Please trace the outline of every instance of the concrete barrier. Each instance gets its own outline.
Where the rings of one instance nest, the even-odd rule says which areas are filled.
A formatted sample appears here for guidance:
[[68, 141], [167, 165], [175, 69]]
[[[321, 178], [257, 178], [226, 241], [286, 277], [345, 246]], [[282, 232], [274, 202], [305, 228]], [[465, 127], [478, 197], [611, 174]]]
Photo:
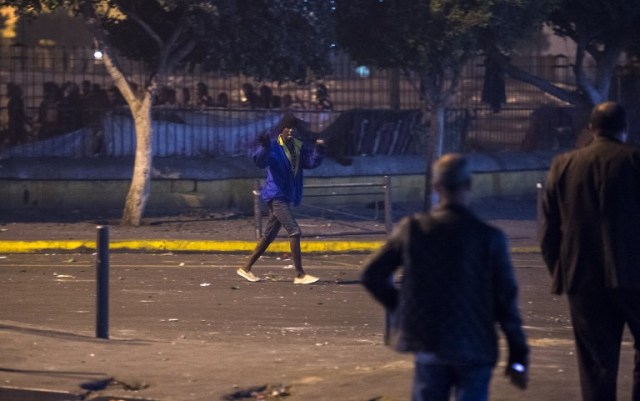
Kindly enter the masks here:
[[[122, 209], [130, 183], [133, 159], [77, 159], [21, 160], [0, 160], [0, 211], [88, 211], [99, 214], [105, 214]], [[264, 172], [253, 165], [248, 157], [221, 159], [155, 159], [151, 192], [146, 211], [156, 213], [175, 212], [195, 209], [232, 210], [251, 213], [253, 206], [252, 192], [255, 180], [264, 178]], [[424, 192], [425, 159], [420, 156], [372, 156], [353, 158], [352, 165], [344, 166], [329, 158], [318, 169], [305, 171], [305, 183], [310, 185], [357, 182], [370, 182], [390, 175], [394, 202], [421, 202]], [[499, 197], [536, 197], [536, 182], [545, 177], [554, 152], [516, 152], [495, 154], [468, 154], [474, 175], [474, 196], [478, 198]], [[346, 202], [344, 197], [313, 198], [305, 199], [309, 204]], [[361, 202], [372, 202], [371, 198], [363, 198]], [[352, 202], [360, 199], [348, 199]]]

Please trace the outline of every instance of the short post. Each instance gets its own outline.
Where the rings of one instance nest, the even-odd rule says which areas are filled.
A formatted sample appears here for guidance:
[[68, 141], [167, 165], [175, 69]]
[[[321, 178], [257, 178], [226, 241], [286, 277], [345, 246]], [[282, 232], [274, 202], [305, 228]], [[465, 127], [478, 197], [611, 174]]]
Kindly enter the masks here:
[[390, 235], [393, 227], [392, 212], [392, 201], [391, 184], [391, 180], [389, 176], [384, 176], [384, 208], [385, 224], [385, 228], [387, 235]]
[[389, 346], [391, 342], [391, 336], [392, 326], [391, 328], [392, 311], [386, 308], [385, 309], [385, 313], [384, 330], [383, 337], [384, 345]]
[[262, 208], [261, 193], [261, 189], [260, 180], [256, 180], [254, 186], [253, 192], [254, 202], [254, 214], [255, 228], [256, 238], [259, 239], [262, 234]]
[[97, 226], [97, 273], [96, 320], [96, 337], [105, 339], [109, 339], [109, 235], [108, 226]]
[[544, 191], [545, 187], [543, 178], [536, 183], [536, 213], [537, 233], [537, 237], [539, 240], [542, 227], [544, 217], [543, 214], [543, 199]]

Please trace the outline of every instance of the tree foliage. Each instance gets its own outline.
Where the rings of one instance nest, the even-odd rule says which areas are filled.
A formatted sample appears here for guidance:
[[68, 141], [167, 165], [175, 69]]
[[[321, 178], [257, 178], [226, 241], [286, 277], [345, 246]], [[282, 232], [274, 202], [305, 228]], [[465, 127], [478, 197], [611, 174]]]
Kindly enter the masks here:
[[346, 0], [338, 2], [336, 17], [337, 22], [336, 27], [338, 43], [358, 62], [384, 68], [400, 68], [406, 72], [415, 72], [421, 75], [440, 73], [449, 69], [457, 69], [474, 48], [477, 37], [469, 33], [469, 21], [480, 17], [477, 12], [466, 14], [451, 7], [439, 7], [429, 1], [404, 1]]
[[[168, 43], [172, 27], [183, 26], [184, 33], [175, 39], [177, 49], [193, 48], [182, 56], [179, 63], [183, 66], [199, 64], [206, 69], [232, 73], [241, 73], [259, 80], [292, 81], [303, 81], [308, 79], [309, 72], [322, 76], [329, 72], [330, 30], [328, 22], [329, 7], [324, 1], [302, 6], [299, 1], [249, 0], [225, 1], [189, 1], [153, 2], [141, 0], [129, 1], [118, 1], [118, 9], [129, 18], [107, 20], [105, 26], [109, 32], [111, 43], [127, 57], [144, 61], [151, 66], [159, 63], [157, 50], [158, 43]], [[139, 23], [143, 17], [146, 24]]]
[[[550, 11], [546, 21], [557, 35], [570, 39], [576, 44], [575, 62], [572, 67], [576, 78], [576, 89], [568, 89], [554, 85], [543, 78], [528, 73], [510, 64], [507, 58], [508, 54], [503, 52], [493, 53], [505, 69], [514, 78], [532, 84], [560, 99], [575, 105], [589, 107], [608, 98], [612, 78], [616, 67], [625, 51], [631, 54], [639, 54], [637, 27], [640, 17], [640, 2], [636, 0], [560, 0], [555, 8]], [[587, 70], [591, 58], [595, 64], [595, 71], [591, 73]]]
[[414, 82], [414, 86], [423, 100], [423, 122], [430, 126], [427, 143], [425, 183], [425, 209], [431, 206], [430, 167], [435, 158], [441, 154], [444, 134], [444, 108], [448, 106], [459, 88], [462, 69], [471, 58], [481, 53], [488, 43], [493, 43], [500, 49], [510, 49], [523, 37], [538, 30], [541, 26], [546, 8], [553, 0], [337, 0], [336, 23], [337, 43], [358, 62], [382, 68], [396, 68], [404, 72], [405, 76]]
[[525, 36], [539, 30], [546, 10], [553, 1], [514, 0], [441, 0], [437, 1], [423, 0], [410, 1], [406, 0], [339, 0], [336, 14], [338, 42], [352, 57], [360, 62], [386, 68], [397, 67], [422, 74], [460, 68], [460, 64], [477, 54], [489, 40], [504, 48], [510, 48]]
[[260, 80], [289, 81], [307, 81], [309, 71], [319, 77], [330, 72], [329, 57], [333, 35], [330, 16], [331, 10], [329, 1], [302, 2], [297, 0], [240, 0], [232, 7], [223, 27], [229, 40], [222, 41], [224, 45], [223, 51], [228, 57], [221, 57], [213, 52], [206, 52], [203, 59], [205, 67], [230, 72], [238, 72], [255, 77]]
[[1, 14], [0, 15], [0, 31], [2, 31], [6, 29], [7, 23], [8, 18], [5, 15]]
[[301, 2], [296, 0], [47, 0], [7, 0], [2, 3], [17, 7], [21, 15], [34, 17], [48, 11], [64, 8], [89, 20], [93, 19], [104, 33], [103, 40], [126, 57], [142, 61], [150, 68], [158, 69], [192, 65], [197, 63], [210, 70], [244, 74], [260, 80], [291, 81], [303, 81], [309, 78], [308, 73], [323, 77], [330, 72], [329, 55], [333, 38], [331, 19], [331, 2]]

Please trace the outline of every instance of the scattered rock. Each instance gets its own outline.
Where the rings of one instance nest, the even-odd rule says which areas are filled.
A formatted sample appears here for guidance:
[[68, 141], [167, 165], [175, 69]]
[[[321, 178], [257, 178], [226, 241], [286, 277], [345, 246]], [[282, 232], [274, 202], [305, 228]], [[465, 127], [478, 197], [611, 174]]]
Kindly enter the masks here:
[[271, 400], [275, 401], [291, 395], [290, 388], [291, 386], [280, 384], [269, 384], [265, 385], [257, 386], [244, 389], [238, 390], [222, 398], [226, 401], [249, 400]]

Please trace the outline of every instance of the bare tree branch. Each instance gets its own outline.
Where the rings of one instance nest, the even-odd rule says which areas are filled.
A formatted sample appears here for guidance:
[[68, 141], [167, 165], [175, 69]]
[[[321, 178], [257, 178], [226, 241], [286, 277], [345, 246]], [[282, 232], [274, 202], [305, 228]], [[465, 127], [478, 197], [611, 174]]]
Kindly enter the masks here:
[[130, 85], [125, 76], [117, 58], [106, 40], [105, 33], [100, 25], [100, 21], [90, 0], [86, 0], [79, 3], [80, 12], [83, 16], [99, 47], [103, 54], [103, 61], [106, 67], [113, 79], [115, 84], [119, 89], [129, 104], [135, 107], [139, 106], [135, 95], [132, 90]]
[[542, 78], [539, 77], [511, 64], [505, 55], [504, 55], [496, 49], [492, 49], [488, 51], [488, 55], [493, 58], [506, 73], [514, 79], [530, 84], [555, 97], [563, 101], [579, 106], [585, 106], [590, 107], [591, 103], [589, 99], [582, 94], [574, 90], [569, 90], [555, 85]]
[[174, 57], [173, 53], [177, 43], [182, 33], [186, 31], [188, 21], [187, 16], [188, 12], [185, 10], [181, 15], [178, 22], [176, 27], [173, 31], [170, 37], [167, 41], [162, 47], [159, 63], [158, 69], [164, 72], [166, 71], [179, 60], [172, 60]]
[[151, 38], [157, 45], [158, 49], [162, 49], [164, 46], [164, 42], [160, 36], [143, 20], [134, 12], [132, 12], [127, 14], [127, 16], [137, 23]]

